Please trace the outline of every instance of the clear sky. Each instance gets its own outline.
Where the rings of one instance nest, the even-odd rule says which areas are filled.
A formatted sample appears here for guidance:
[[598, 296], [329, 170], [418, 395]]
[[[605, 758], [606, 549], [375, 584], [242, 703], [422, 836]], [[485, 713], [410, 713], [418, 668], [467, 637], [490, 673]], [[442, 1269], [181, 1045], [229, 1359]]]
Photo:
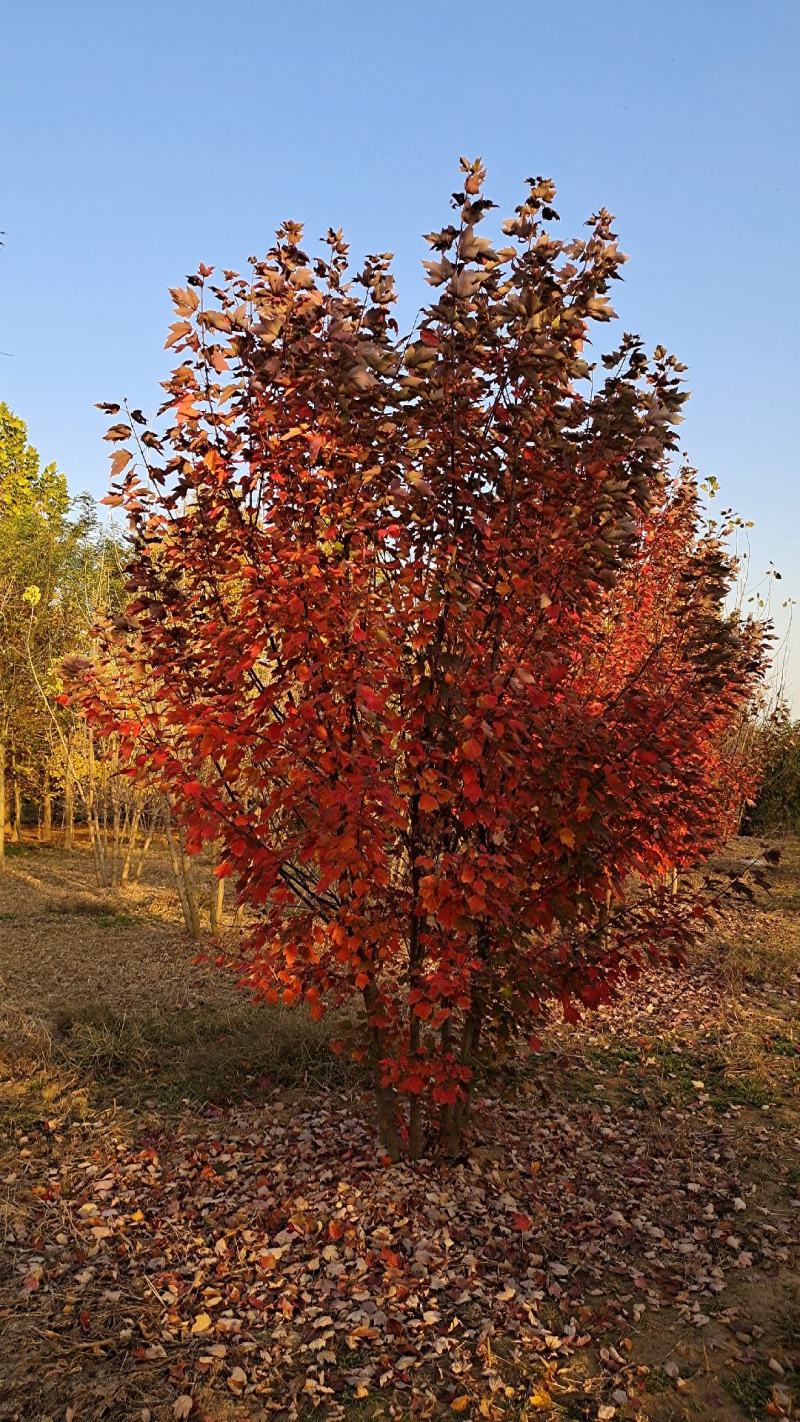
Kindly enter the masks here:
[[[344, 227], [355, 255], [392, 249], [406, 311], [413, 312], [422, 293], [420, 234], [446, 220], [460, 154], [483, 157], [489, 168], [488, 193], [507, 211], [521, 198], [526, 175], [554, 177], [566, 236], [601, 204], [617, 214], [622, 248], [632, 256], [615, 302], [626, 327], [667, 345], [687, 363], [693, 395], [682, 431], [693, 463], [721, 480], [721, 500], [757, 523], [751, 535], [754, 583], [771, 559], [784, 576], [771, 595], [800, 597], [797, 395], [794, 365], [800, 305], [797, 238], [800, 233], [800, 3], [796, 0], [575, 0], [569, 5], [516, 0], [453, 4], [423, 0], [289, 4], [284, 0], [4, 0], [0, 7], [0, 215], [0, 395], [22, 416], [44, 458], [56, 458], [76, 491], [105, 492], [108, 447], [94, 401], [127, 396], [146, 409], [155, 407], [168, 360], [161, 348], [169, 316], [168, 290], [202, 261], [235, 268], [268, 246], [276, 223], [286, 216], [306, 221], [309, 240], [331, 225]], [[795, 612], [791, 674], [795, 706], [800, 702], [800, 607]]]

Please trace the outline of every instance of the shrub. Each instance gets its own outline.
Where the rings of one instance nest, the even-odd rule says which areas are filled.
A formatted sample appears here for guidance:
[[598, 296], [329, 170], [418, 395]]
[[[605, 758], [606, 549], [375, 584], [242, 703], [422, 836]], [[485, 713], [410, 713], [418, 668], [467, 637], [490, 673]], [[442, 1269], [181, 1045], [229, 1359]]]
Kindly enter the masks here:
[[624, 262], [606, 210], [592, 217], [586, 237], [567, 243], [552, 235], [554, 185], [538, 178], [503, 229], [505, 246], [484, 235], [483, 165], [465, 160], [452, 223], [428, 235], [427, 276], [437, 295], [401, 339], [388, 256], [371, 256], [353, 278], [341, 232], [328, 232], [326, 256], [308, 257], [299, 225], [287, 222], [248, 278], [203, 267], [173, 294], [177, 317], [168, 338], [180, 360], [167, 386], [162, 432], [110, 405], [116, 494], [131, 520], [127, 618], [106, 633], [102, 667], [72, 669], [97, 730], [119, 733], [131, 773], [157, 776], [183, 814], [189, 850], [222, 840], [222, 866], [259, 917], [240, 968], [246, 984], [271, 1000], [308, 1002], [313, 1014], [360, 994], [383, 1139], [391, 1156], [423, 1149], [426, 1120], [458, 1151], [480, 1054], [530, 1036], [548, 1001], [572, 1016], [603, 1001], [650, 957], [676, 954], [704, 919], [704, 905], [661, 891], [665, 872], [708, 856], [738, 804], [737, 768], [724, 739], [762, 675], [761, 630], [723, 609], [733, 570], [721, 530], [703, 526], [694, 471], [673, 468], [684, 368], [661, 347], [651, 360], [631, 334], [597, 364], [585, 358], [590, 333], [613, 316], [608, 293]]

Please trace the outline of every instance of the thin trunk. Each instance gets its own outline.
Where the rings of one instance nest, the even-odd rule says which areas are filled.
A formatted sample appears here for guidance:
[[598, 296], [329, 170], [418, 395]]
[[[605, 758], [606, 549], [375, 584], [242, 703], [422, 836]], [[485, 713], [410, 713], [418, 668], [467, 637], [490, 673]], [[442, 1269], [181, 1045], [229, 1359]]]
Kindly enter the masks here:
[[[418, 988], [424, 956], [418, 912], [420, 870], [418, 864], [419, 814], [418, 795], [413, 795], [410, 808], [410, 824], [411, 840], [409, 851], [411, 866], [411, 916], [409, 930], [409, 987], [413, 990]], [[412, 1159], [417, 1159], [421, 1156], [423, 1147], [423, 1121], [422, 1100], [418, 1094], [409, 1099], [409, 1154]], [[409, 1035], [410, 1058], [412, 1065], [420, 1050], [422, 1022], [412, 1005], [410, 1018]]]
[[188, 867], [184, 847], [176, 841], [168, 812], [165, 818], [165, 831], [175, 883], [187, 932], [195, 940], [200, 937], [200, 928], [199, 915], [193, 889], [187, 873]]
[[42, 843], [49, 845], [52, 841], [52, 801], [51, 784], [49, 770], [45, 769], [43, 773], [43, 778], [41, 804], [41, 817], [40, 838]]
[[121, 840], [122, 836], [118, 773], [119, 769], [119, 757], [118, 744], [115, 736], [112, 741], [111, 749], [112, 761], [108, 768], [108, 793], [111, 804], [111, 836], [110, 859], [110, 876], [112, 886], [119, 883], [121, 870]]
[[179, 838], [180, 864], [183, 877], [186, 898], [189, 909], [191, 927], [190, 932], [193, 939], [198, 940], [201, 935], [201, 928], [199, 910], [195, 891], [190, 859], [186, 852], [184, 832], [180, 831]]
[[101, 776], [101, 783], [102, 795], [101, 806], [102, 820], [98, 814], [98, 827], [101, 837], [102, 852], [107, 871], [108, 873], [109, 851], [108, 815], [107, 788], [105, 766]]
[[15, 772], [13, 779], [13, 813], [12, 832], [11, 837], [13, 842], [18, 843], [21, 841], [22, 833], [22, 798], [20, 781]]
[[[441, 1143], [447, 1155], [455, 1156], [461, 1153], [464, 1132], [468, 1123], [471, 1109], [473, 1085], [479, 1045], [485, 1010], [485, 986], [478, 979], [473, 988], [471, 1005], [466, 1014], [462, 1031], [459, 1057], [462, 1065], [468, 1067], [472, 1075], [468, 1081], [461, 1084], [462, 1096], [443, 1111], [440, 1129]], [[483, 928], [478, 934], [477, 953], [482, 963], [487, 965], [489, 957], [489, 943], [487, 930]]]
[[177, 848], [168, 818], [165, 823], [165, 832], [167, 844], [169, 851], [174, 881], [187, 931], [191, 931], [191, 922], [188, 905], [186, 899]]
[[107, 855], [104, 848], [102, 827], [99, 816], [94, 806], [88, 814], [88, 825], [98, 887], [105, 888], [110, 887]]
[[599, 946], [604, 951], [608, 950], [610, 939], [609, 925], [611, 914], [612, 894], [609, 888], [605, 893], [604, 901], [599, 910], [596, 929], [591, 932], [589, 940]]
[[[471, 1080], [461, 1084], [462, 1096], [444, 1110], [440, 1130], [441, 1143], [446, 1154], [452, 1157], [459, 1155], [462, 1149], [464, 1132], [469, 1121], [471, 1109], [473, 1084]], [[463, 1064], [469, 1066], [473, 1072], [481, 1032], [483, 1008], [480, 1004], [469, 1012], [465, 1022], [462, 1037], [461, 1059]]]
[[21, 790], [17, 767], [15, 743], [12, 738], [11, 745], [11, 780], [12, 786], [10, 838], [13, 843], [19, 843], [21, 838], [21, 821], [22, 815]]
[[677, 896], [679, 888], [679, 873], [677, 867], [671, 866], [664, 872], [663, 879], [664, 890], [673, 896]]
[[103, 853], [101, 829], [96, 809], [96, 772], [94, 755], [93, 734], [90, 730], [88, 740], [88, 790], [86, 801], [87, 820], [97, 882], [100, 887], [106, 887], [106, 876], [105, 859]]
[[416, 1160], [422, 1155], [423, 1145], [423, 1121], [422, 1102], [420, 1096], [416, 1095], [410, 1098], [409, 1107], [409, 1158]]
[[225, 883], [224, 879], [216, 876], [212, 871], [210, 889], [209, 913], [211, 932], [216, 936], [224, 924], [223, 913]]
[[130, 875], [133, 853], [135, 846], [142, 810], [142, 802], [137, 800], [127, 826], [127, 845], [120, 875], [120, 883], [127, 883]]
[[375, 1089], [379, 1137], [390, 1160], [395, 1163], [400, 1160], [402, 1152], [400, 1136], [397, 1123], [397, 1104], [396, 1095], [392, 1088], [383, 1086], [376, 1076]]
[[72, 739], [70, 735], [68, 759], [65, 771], [64, 796], [64, 816], [63, 839], [64, 848], [71, 851], [74, 847], [74, 783], [71, 764]]
[[110, 862], [110, 876], [112, 886], [120, 881], [120, 871], [121, 832], [119, 807], [115, 802], [112, 812], [112, 832]]
[[5, 867], [5, 825], [6, 813], [5, 762], [6, 752], [5, 741], [0, 738], [0, 871]]
[[377, 1008], [377, 991], [374, 984], [370, 984], [362, 991], [368, 1018], [371, 1061], [378, 1121], [379, 1137], [390, 1159], [394, 1162], [399, 1161], [402, 1151], [397, 1121], [397, 1095], [393, 1088], [382, 1084], [380, 1063], [383, 1055], [380, 1029], [370, 1020]]
[[145, 836], [141, 849], [138, 856], [134, 876], [137, 883], [140, 882], [143, 867], [151, 846], [153, 838], [158, 821], [158, 816], [157, 812], [153, 812]]

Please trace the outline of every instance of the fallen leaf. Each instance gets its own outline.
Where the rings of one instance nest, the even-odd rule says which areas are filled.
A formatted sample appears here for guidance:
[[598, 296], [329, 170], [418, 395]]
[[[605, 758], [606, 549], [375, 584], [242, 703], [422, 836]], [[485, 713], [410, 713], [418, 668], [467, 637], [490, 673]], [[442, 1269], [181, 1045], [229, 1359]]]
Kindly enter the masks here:
[[237, 1395], [241, 1394], [248, 1380], [246, 1372], [239, 1366], [235, 1366], [231, 1371], [227, 1379], [227, 1385], [229, 1389]]

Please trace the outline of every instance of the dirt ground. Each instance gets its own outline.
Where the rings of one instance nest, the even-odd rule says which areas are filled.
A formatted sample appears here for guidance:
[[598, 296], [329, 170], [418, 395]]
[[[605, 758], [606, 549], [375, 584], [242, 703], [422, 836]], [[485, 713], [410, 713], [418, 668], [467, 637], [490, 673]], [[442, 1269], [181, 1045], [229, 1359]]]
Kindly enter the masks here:
[[[337, 1023], [250, 1004], [222, 971], [198, 961], [179, 924], [163, 861], [156, 858], [145, 883], [114, 895], [95, 889], [90, 854], [28, 844], [13, 848], [0, 889], [0, 1414], [2, 1422], [190, 1419], [237, 1422], [268, 1418], [478, 1417], [725, 1422], [800, 1414], [800, 841], [786, 841], [771, 892], [734, 911], [680, 975], [653, 975], [625, 1002], [573, 1028], [554, 1023], [535, 1058], [494, 1076], [478, 1106], [470, 1153], [458, 1164], [384, 1165], [375, 1151], [370, 1099], [357, 1072], [328, 1050]], [[753, 846], [737, 840], [727, 853], [734, 864]]]

